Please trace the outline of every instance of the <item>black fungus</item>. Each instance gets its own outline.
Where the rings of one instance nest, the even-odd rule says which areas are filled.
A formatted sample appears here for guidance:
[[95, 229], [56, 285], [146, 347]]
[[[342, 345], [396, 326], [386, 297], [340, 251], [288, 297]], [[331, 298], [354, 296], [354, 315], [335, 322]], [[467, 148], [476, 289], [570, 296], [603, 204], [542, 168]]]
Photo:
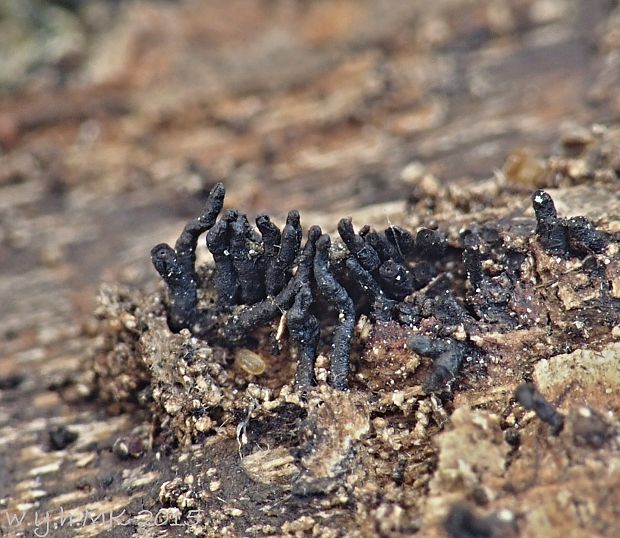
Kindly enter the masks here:
[[[218, 183], [211, 191], [206, 205], [200, 216], [186, 225], [174, 248], [162, 243], [151, 250], [153, 264], [168, 287], [167, 317], [170, 329], [176, 332], [188, 328], [193, 335], [230, 347], [249, 337], [255, 329], [273, 323], [284, 314], [289, 336], [298, 353], [297, 387], [303, 390], [313, 383], [314, 363], [320, 338], [320, 323], [316, 316], [316, 291], [338, 312], [332, 333], [331, 384], [338, 389], [347, 388], [351, 343], [357, 314], [356, 303], [363, 309], [369, 308], [372, 321], [395, 321], [412, 326], [421, 320], [420, 308], [402, 301], [415, 290], [423, 288], [437, 275], [436, 262], [445, 252], [445, 239], [436, 231], [422, 228], [415, 237], [403, 228], [391, 226], [381, 234], [367, 226], [356, 234], [350, 218], [341, 220], [337, 229], [349, 252], [339, 263], [330, 261], [331, 239], [316, 226], [310, 227], [305, 245], [301, 249], [302, 233], [299, 213], [294, 210], [288, 213], [286, 224], [281, 231], [265, 214], [258, 215], [254, 229], [244, 214], [230, 208], [217, 220], [224, 204], [224, 187]], [[213, 256], [214, 268], [210, 280], [217, 295], [217, 306], [205, 310], [198, 309], [198, 279], [195, 266], [198, 237], [205, 232], [207, 246]], [[444, 383], [456, 375], [461, 359], [453, 351], [436, 359], [433, 387]], [[358, 289], [356, 302], [348, 291], [352, 287]], [[406, 260], [414, 256], [419, 260], [412, 267]]]
[[188, 273], [195, 277], [195, 264], [196, 258], [195, 253], [199, 237], [205, 232], [212, 228], [223, 206], [225, 194], [225, 189], [223, 183], [217, 183], [211, 190], [204, 208], [200, 216], [191, 220], [184, 228], [175, 244], [175, 249], [179, 264], [184, 272]]
[[277, 255], [271, 261], [266, 270], [265, 279], [268, 294], [275, 297], [284, 287], [290, 278], [291, 268], [293, 262], [299, 251], [301, 240], [301, 232], [300, 217], [298, 211], [294, 210], [288, 213], [286, 224], [282, 230], [281, 239]]
[[329, 252], [331, 241], [329, 235], [322, 235], [316, 243], [316, 252], [314, 260], [314, 274], [319, 289], [324, 298], [338, 310], [338, 322], [333, 332], [332, 349], [330, 358], [331, 378], [332, 387], [343, 390], [348, 387], [349, 360], [351, 344], [355, 322], [355, 311], [353, 301], [345, 289], [336, 279], [329, 268]]
[[297, 271], [295, 275], [295, 281], [299, 282], [299, 284], [310, 284], [313, 274], [313, 267], [317, 240], [322, 236], [322, 231], [319, 226], [313, 225], [308, 231], [307, 240], [302, 250], [297, 266]]
[[533, 208], [536, 216], [537, 224], [536, 232], [542, 245], [550, 254], [563, 256], [570, 255], [581, 257], [591, 254], [599, 254], [605, 250], [609, 241], [608, 235], [596, 229], [591, 221], [585, 217], [579, 216], [566, 219], [559, 218], [553, 201], [550, 195], [544, 191], [538, 190], [532, 196]]
[[566, 221], [566, 225], [568, 238], [568, 245], [571, 252], [579, 256], [583, 256], [594, 253], [598, 254], [604, 251], [608, 244], [608, 238], [606, 234], [595, 229], [594, 225], [586, 218], [581, 216], [571, 218]]
[[191, 327], [195, 318], [197, 302], [197, 287], [195, 277], [189, 272], [185, 271], [179, 262], [175, 251], [168, 244], [162, 243], [151, 249], [151, 257], [153, 265], [167, 285], [169, 292], [168, 317], [168, 325], [173, 332], [178, 332], [182, 329]]
[[410, 232], [398, 226], [390, 225], [384, 232], [387, 239], [392, 243], [399, 254], [402, 258], [406, 259], [411, 256], [415, 248], [415, 238]]
[[238, 294], [239, 286], [237, 275], [234, 268], [230, 248], [230, 235], [229, 222], [232, 215], [228, 218], [222, 218], [209, 231], [206, 238], [207, 246], [213, 256], [215, 264], [213, 275], [213, 284], [217, 294], [219, 303], [223, 306], [229, 307], [236, 304]]
[[542, 396], [533, 383], [523, 383], [516, 389], [516, 399], [526, 410], [533, 410], [540, 419], [551, 427], [551, 431], [553, 435], [558, 435], [562, 430], [564, 426], [564, 417]]
[[164, 243], [155, 246], [151, 251], [151, 258], [154, 266], [167, 285], [170, 292], [168, 314], [168, 322], [171, 329], [177, 332], [184, 328], [191, 328], [196, 320], [197, 312], [197, 279], [195, 271], [195, 253], [199, 236], [213, 227], [222, 208], [225, 194], [223, 183], [218, 183], [212, 188], [205, 206], [200, 216], [190, 221], [185, 227], [175, 244], [175, 249]]
[[463, 323], [470, 323], [473, 321], [469, 313], [461, 303], [450, 293], [446, 292], [441, 296], [436, 299], [434, 313], [435, 317], [445, 325], [454, 326]]
[[320, 327], [318, 319], [309, 311], [314, 300], [309, 286], [305, 283], [297, 292], [293, 305], [288, 311], [286, 317], [287, 327], [291, 338], [297, 348], [298, 358], [296, 381], [297, 388], [303, 390], [311, 386], [313, 381], [314, 365], [320, 333]]
[[363, 268], [356, 258], [351, 256], [347, 258], [345, 264], [347, 269], [353, 277], [354, 281], [363, 289], [365, 293], [369, 294], [373, 299], [385, 295], [379, 284], [373, 277], [372, 274]]
[[412, 286], [413, 284], [414, 289], [419, 290], [428, 285], [437, 275], [437, 271], [433, 265], [427, 261], [421, 261], [416, 263], [411, 272]]
[[233, 266], [237, 275], [240, 287], [241, 302], [244, 304], [251, 304], [260, 300], [265, 296], [264, 279], [259, 269], [258, 259], [260, 254], [256, 238], [249, 231], [249, 224], [247, 218], [243, 215], [239, 214], [236, 219], [230, 225], [231, 230], [230, 243]]
[[[385, 235], [369, 228], [366, 233], [363, 234], [363, 238], [368, 245], [376, 251], [381, 261], [384, 262], [388, 260], [394, 260], [404, 264], [404, 257], [397, 249], [395, 245], [390, 242]], [[360, 230], [360, 235], [362, 235], [362, 230]]]
[[362, 237], [354, 232], [351, 218], [344, 218], [339, 221], [338, 228], [339, 234], [349, 250], [356, 258], [364, 269], [368, 271], [374, 271], [380, 266], [380, 260], [379, 256], [372, 246], [366, 243]]
[[533, 209], [535, 214], [538, 225], [542, 222], [551, 220], [557, 218], [557, 211], [554, 203], [550, 195], [544, 191], [538, 190], [533, 193], [532, 198]]
[[[477, 323], [503, 323], [509, 328], [528, 321], [524, 315], [515, 316], [516, 285], [526, 251], [506, 250], [498, 228], [483, 224], [475, 225], [461, 234], [462, 258], [466, 281], [464, 301], [452, 295], [459, 289], [461, 270], [446, 272], [447, 240], [440, 231], [421, 227], [415, 235], [398, 226], [390, 226], [381, 233], [366, 225], [356, 234], [350, 217], [339, 220], [338, 231], [346, 250], [339, 244], [332, 252], [330, 239], [317, 226], [310, 227], [307, 240], [302, 248], [302, 231], [299, 213], [291, 210], [281, 231], [265, 213], [256, 217], [256, 228], [251, 225], [246, 215], [234, 209], [227, 210], [218, 218], [224, 202], [224, 187], [219, 183], [211, 191], [202, 214], [187, 224], [173, 248], [163, 242], [151, 250], [153, 264], [168, 287], [167, 317], [170, 329], [176, 332], [188, 328], [193, 335], [227, 346], [233, 346], [250, 337], [254, 329], [276, 323], [284, 315], [290, 339], [298, 354], [297, 385], [300, 390], [312, 385], [314, 365], [320, 338], [331, 339], [331, 384], [341, 390], [347, 387], [351, 344], [356, 318], [364, 312], [374, 322], [396, 322], [413, 328], [425, 320], [434, 320], [426, 326], [427, 333], [409, 339], [409, 348], [434, 360], [432, 370], [425, 383], [426, 391], [440, 392], [456, 378], [465, 358], [479, 353], [472, 343], [451, 338], [458, 327], [464, 327], [466, 336]], [[537, 224], [536, 233], [543, 248], [556, 255], [585, 257], [600, 253], [607, 247], [609, 237], [584, 217], [559, 218], [551, 197], [542, 190], [532, 195]], [[207, 246], [214, 258], [213, 272], [208, 278], [217, 295], [217, 304], [204, 310], [198, 309], [198, 278], [195, 266], [197, 240], [205, 231]], [[328, 312], [323, 320], [320, 313], [326, 302], [338, 313], [335, 322]], [[504, 257], [499, 263], [495, 260], [497, 249], [503, 249]], [[321, 336], [320, 320], [328, 329]]]
[[[487, 271], [483, 267], [483, 260], [492, 259], [492, 248], [483, 239], [475, 226], [473, 230], [465, 230], [461, 235], [463, 262], [469, 285], [466, 294], [466, 298], [468, 305], [477, 318], [484, 322], [493, 323], [501, 323], [508, 327], [515, 327], [519, 323], [510, 307], [515, 287], [515, 271], [519, 271], [519, 267], [506, 266], [504, 257], [501, 264], [491, 264]], [[489, 233], [483, 234], [488, 237]]]
[[316, 241], [321, 234], [321, 229], [317, 226], [312, 226], [308, 233], [308, 238], [299, 258], [295, 276], [289, 281], [284, 289], [275, 297], [269, 297], [257, 303], [245, 307], [233, 315], [229, 320], [224, 330], [227, 340], [233, 342], [243, 339], [250, 332], [273, 321], [280, 313], [290, 308], [299, 289], [304, 285], [310, 286], [312, 275]]
[[415, 239], [415, 246], [414, 250], [417, 257], [431, 261], [436, 261], [440, 259], [444, 256], [447, 246], [446, 238], [438, 231], [426, 228], [421, 228], [417, 233]]
[[467, 276], [467, 278], [474, 290], [480, 287], [483, 277], [482, 258], [480, 250], [480, 238], [475, 234], [468, 230], [462, 234], [461, 238], [463, 246], [463, 261]]
[[562, 255], [568, 252], [567, 233], [566, 229], [561, 220], [557, 218], [557, 212], [553, 201], [549, 194], [543, 191], [539, 190], [532, 195], [532, 201], [537, 223], [536, 233], [538, 234], [541, 245], [550, 253], [556, 255]]
[[449, 382], [455, 379], [463, 362], [469, 351], [469, 344], [448, 338], [434, 338], [422, 335], [416, 335], [409, 339], [407, 343], [407, 347], [420, 355], [434, 359], [432, 370], [425, 382], [424, 387], [427, 392], [441, 392]]
[[383, 290], [379, 284], [368, 271], [367, 272], [353, 256], [346, 259], [346, 267], [353, 279], [366, 295], [370, 296], [372, 311], [372, 319], [375, 321], [390, 321], [392, 317], [392, 310], [396, 302], [386, 296]]
[[269, 216], [265, 214], [261, 214], [256, 219], [256, 224], [262, 236], [263, 249], [264, 255], [266, 259], [271, 259], [275, 258], [279, 249], [281, 240], [281, 232], [277, 226], [273, 223], [271, 221]]
[[274, 273], [274, 267], [276, 263], [277, 255], [280, 249], [281, 237], [281, 231], [270, 219], [268, 215], [262, 214], [256, 218], [256, 224], [262, 236], [262, 246], [263, 252], [261, 260], [261, 269], [265, 274], [265, 288], [268, 296], [274, 296], [274, 285], [269, 276]]
[[419, 323], [421, 318], [419, 310], [414, 304], [404, 302], [400, 302], [395, 305], [395, 316], [398, 321], [402, 324], [410, 327], [414, 327]]
[[383, 288], [389, 297], [400, 301], [413, 292], [413, 285], [412, 278], [409, 272], [403, 265], [392, 260], [386, 260], [379, 268], [379, 278]]

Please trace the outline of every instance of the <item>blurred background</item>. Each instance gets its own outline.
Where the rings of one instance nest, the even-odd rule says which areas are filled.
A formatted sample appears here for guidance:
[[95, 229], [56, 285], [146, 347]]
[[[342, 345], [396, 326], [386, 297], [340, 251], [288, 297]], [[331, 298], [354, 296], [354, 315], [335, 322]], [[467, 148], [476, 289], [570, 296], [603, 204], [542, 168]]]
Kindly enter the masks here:
[[263, 210], [281, 216], [290, 208], [300, 208], [304, 224], [325, 211], [343, 215], [365, 205], [406, 199], [419, 175], [430, 172], [444, 182], [463, 177], [487, 178], [514, 154], [547, 155], [562, 134], [596, 122], [615, 123], [620, 109], [620, 12], [616, 0], [186, 0], [172, 1], [88, 0], [0, 0], [0, 338], [3, 342], [5, 371], [22, 364], [47, 366], [43, 359], [62, 355], [68, 366], [73, 352], [61, 351], [63, 342], [76, 333], [91, 312], [96, 290], [101, 280], [138, 284], [154, 277], [148, 258], [149, 247], [163, 240], [172, 241], [185, 221], [199, 210], [212, 183], [223, 179], [229, 192], [228, 203], [254, 214]]

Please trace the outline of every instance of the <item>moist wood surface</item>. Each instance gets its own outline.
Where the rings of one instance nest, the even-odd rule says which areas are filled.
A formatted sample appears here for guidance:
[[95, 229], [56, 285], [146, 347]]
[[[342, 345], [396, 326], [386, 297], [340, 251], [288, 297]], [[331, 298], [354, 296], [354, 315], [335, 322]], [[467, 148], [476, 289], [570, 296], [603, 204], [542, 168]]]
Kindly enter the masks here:
[[[148, 450], [139, 458], [120, 459], [111, 450], [117, 438], [147, 437], [152, 420], [145, 411], [124, 412], [84, 398], [79, 386], [66, 383], [81, 366], [93, 337], [94, 296], [101, 282], [119, 282], [137, 289], [156, 280], [147, 256], [154, 243], [173, 240], [185, 221], [196, 213], [211, 185], [220, 178], [226, 183], [230, 204], [254, 214], [264, 210], [282, 218], [289, 207], [301, 210], [303, 222], [333, 227], [343, 214], [368, 214], [375, 223], [403, 213], [404, 201], [414, 199], [421, 166], [445, 183], [467, 177], [483, 181], [526, 147], [535, 155], [564, 155], [581, 142], [579, 126], [617, 123], [620, 68], [615, 60], [620, 14], [607, 1], [520, 0], [489, 2], [446, 0], [432, 2], [241, 2], [121, 3], [117, 11], [105, 11], [110, 21], [106, 31], [85, 23], [92, 15], [65, 14], [85, 44], [82, 55], [61, 58], [20, 78], [16, 88], [4, 87], [0, 105], [0, 362], [0, 528], [7, 535], [34, 533], [34, 515], [72, 510], [78, 522], [53, 530], [54, 536], [155, 535], [146, 515], [136, 518], [141, 509], [159, 511], [161, 485], [198, 467], [207, 474], [210, 467], [235, 469], [232, 487], [241, 492], [251, 483], [230, 457], [235, 451], [208, 444], [184, 452]], [[118, 515], [124, 510], [133, 517], [129, 526], [82, 523], [84, 513]], [[49, 431], [62, 426], [80, 434], [65, 450], [49, 450]], [[578, 178], [582, 164], [558, 158], [550, 164]], [[599, 152], [612, 176], [619, 167], [611, 144]], [[463, 413], [456, 419], [456, 429], [484, 428]], [[27, 512], [23, 524], [11, 526], [5, 516]], [[565, 461], [554, 461], [549, 468], [571, 472]], [[526, 449], [535, 453], [539, 442], [532, 436]], [[472, 405], [469, 395], [456, 395], [456, 401]], [[303, 521], [285, 532], [305, 532]], [[577, 475], [574, 484], [595, 489]], [[400, 533], [388, 526], [372, 532]], [[446, 487], [438, 476], [431, 487]], [[178, 535], [178, 527], [159, 531]], [[517, 483], [514, 497], [525, 496]], [[548, 391], [560, 390], [547, 380]], [[586, 213], [596, 212], [596, 199]], [[575, 502], [558, 497], [574, 509]], [[490, 396], [476, 393], [477, 402]]]

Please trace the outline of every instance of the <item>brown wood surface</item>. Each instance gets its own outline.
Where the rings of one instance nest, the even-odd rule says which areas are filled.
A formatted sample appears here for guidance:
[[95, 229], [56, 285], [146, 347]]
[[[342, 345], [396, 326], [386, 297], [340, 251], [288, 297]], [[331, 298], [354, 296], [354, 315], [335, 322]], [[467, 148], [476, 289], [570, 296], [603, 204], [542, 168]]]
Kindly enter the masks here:
[[[620, 13], [606, 0], [574, 0], [298, 1], [237, 0], [208, 2], [123, 2], [105, 31], [85, 35], [87, 50], [64, 82], [34, 76], [0, 98], [0, 517], [27, 510], [26, 524], [12, 526], [0, 518], [3, 535], [32, 534], [34, 512], [115, 513], [159, 509], [159, 485], [178, 474], [178, 466], [205, 465], [201, 451], [179, 464], [174, 454], [147, 453], [139, 460], [119, 461], [110, 449], [117, 438], [145, 431], [151, 420], [141, 412], [111, 416], [98, 402], [84, 401], [76, 390], [57, 390], [82, 364], [92, 336], [89, 329], [95, 294], [101, 282], [119, 282], [137, 287], [156, 279], [147, 256], [153, 243], [173, 240], [183, 222], [197, 211], [211, 183], [224, 180], [230, 203], [253, 214], [264, 211], [281, 216], [291, 207], [299, 208], [307, 222], [330, 222], [328, 215], [343, 215], [372, 204], [401, 204], [411, 194], [410, 178], [418, 162], [444, 182], [464, 177], [487, 179], [514, 151], [524, 148], [539, 156], [550, 154], [563, 134], [593, 123], [612, 124], [618, 120], [620, 68], [617, 58]], [[63, 424], [80, 434], [67, 450], [49, 451], [48, 431]], [[88, 536], [111, 531], [98, 524], [54, 529], [52, 536]], [[134, 518], [130, 527], [115, 526], [112, 535], [157, 535]]]

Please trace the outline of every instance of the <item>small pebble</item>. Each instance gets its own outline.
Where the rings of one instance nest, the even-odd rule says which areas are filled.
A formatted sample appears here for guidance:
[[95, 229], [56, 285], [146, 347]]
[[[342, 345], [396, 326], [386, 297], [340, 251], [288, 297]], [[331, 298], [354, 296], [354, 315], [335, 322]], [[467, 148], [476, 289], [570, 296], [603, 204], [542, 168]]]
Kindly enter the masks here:
[[131, 458], [138, 459], [144, 454], [145, 449], [141, 439], [129, 438], [120, 437], [115, 442], [112, 451], [119, 459], [127, 459]]

